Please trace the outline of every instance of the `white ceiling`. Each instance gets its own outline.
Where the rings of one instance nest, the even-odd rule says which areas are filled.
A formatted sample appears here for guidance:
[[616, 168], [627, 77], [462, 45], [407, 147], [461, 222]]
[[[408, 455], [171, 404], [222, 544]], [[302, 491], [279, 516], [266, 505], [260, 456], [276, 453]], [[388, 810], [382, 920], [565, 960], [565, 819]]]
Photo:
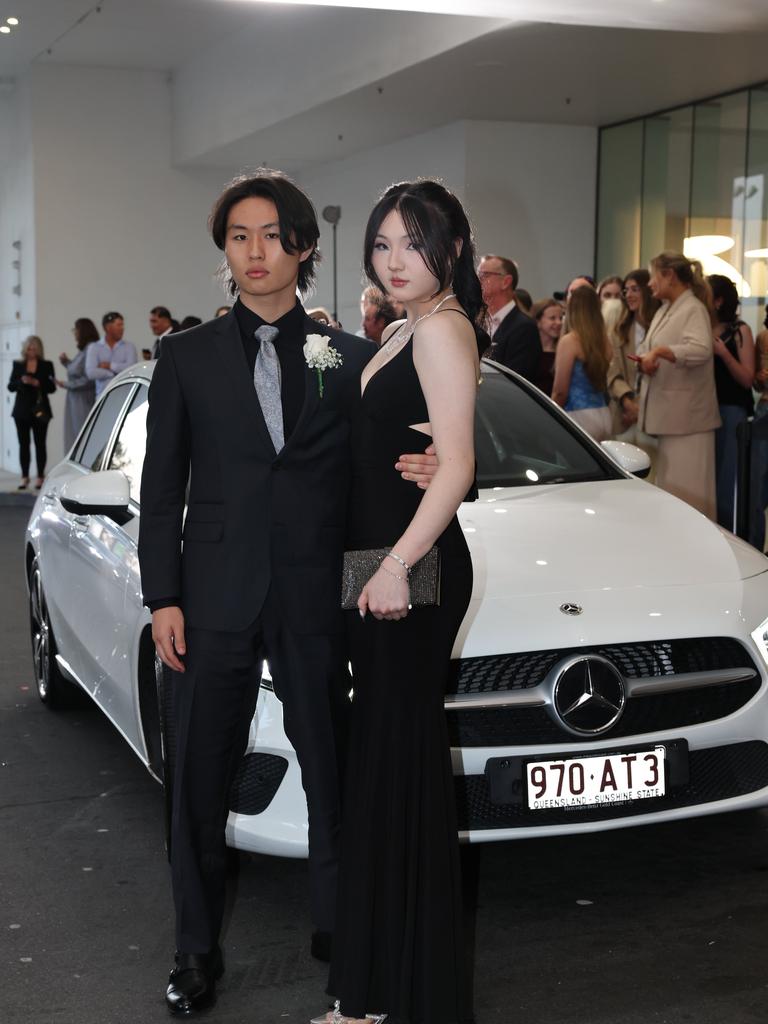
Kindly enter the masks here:
[[[183, 157], [189, 165], [228, 166], [253, 160], [254, 152], [268, 153], [271, 161], [295, 169], [311, 161], [322, 162], [461, 118], [600, 125], [768, 79], [768, 2], [764, 0], [561, 0], [363, 0], [326, 0], [326, 7], [244, 0], [100, 0], [0, 0], [0, 23], [13, 14], [22, 22], [9, 35], [0, 35], [0, 79], [21, 75], [34, 66], [59, 63], [170, 72], [180, 80], [189, 79], [212, 48], [226, 54], [229, 39], [234, 53], [250, 36], [268, 58], [248, 69], [251, 83], [260, 71], [268, 80], [276, 64], [292, 72], [280, 78], [279, 116], [236, 125], [225, 140], [212, 131], [209, 145]], [[317, 80], [300, 69], [326, 52], [335, 53], [340, 73], [336, 91], [317, 89]], [[228, 66], [224, 82], [230, 90], [238, 69]], [[439, 9], [455, 14], [434, 14], [431, 20], [416, 12]], [[328, 9], [335, 6], [379, 9], [353, 12]], [[223, 81], [220, 110], [227, 108]], [[196, 116], [193, 103], [186, 116]]]

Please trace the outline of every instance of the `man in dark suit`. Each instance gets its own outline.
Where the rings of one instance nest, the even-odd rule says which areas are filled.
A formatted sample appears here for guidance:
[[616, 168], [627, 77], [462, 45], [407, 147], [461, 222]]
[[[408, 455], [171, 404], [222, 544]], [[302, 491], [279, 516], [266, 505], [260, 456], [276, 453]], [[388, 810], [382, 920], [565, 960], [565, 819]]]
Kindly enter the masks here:
[[520, 310], [515, 301], [515, 293], [518, 283], [518, 272], [516, 264], [510, 259], [493, 255], [486, 255], [481, 258], [478, 271], [484, 298], [489, 314], [489, 331], [492, 341], [490, 357], [515, 371], [533, 383], [537, 380], [542, 351], [538, 328], [535, 322]]
[[154, 340], [151, 352], [151, 359], [155, 360], [158, 359], [162, 348], [162, 343], [167, 336], [174, 331], [173, 319], [167, 307], [161, 306], [155, 306], [150, 310], [149, 317], [149, 326], [154, 336]]
[[[222, 967], [219, 944], [226, 885], [225, 829], [230, 783], [245, 749], [265, 656], [283, 709], [286, 733], [296, 749], [308, 803], [313, 954], [327, 960], [334, 921], [343, 737], [349, 688], [345, 631], [340, 594], [349, 468], [349, 419], [359, 393], [361, 371], [376, 348], [328, 326], [322, 329], [342, 363], [322, 370], [308, 366], [303, 345], [319, 328], [295, 298], [313, 283], [319, 231], [312, 203], [287, 177], [264, 169], [254, 177], [236, 179], [218, 200], [210, 217], [211, 236], [224, 253], [235, 303], [231, 311], [180, 336], [166, 335], [150, 388], [147, 445], [142, 479], [139, 551], [144, 599], [153, 614], [153, 638], [162, 661], [171, 669], [177, 748], [172, 797], [170, 850], [178, 948], [165, 999], [172, 1013], [186, 1015], [211, 1003]], [[425, 483], [419, 456], [406, 478]]]

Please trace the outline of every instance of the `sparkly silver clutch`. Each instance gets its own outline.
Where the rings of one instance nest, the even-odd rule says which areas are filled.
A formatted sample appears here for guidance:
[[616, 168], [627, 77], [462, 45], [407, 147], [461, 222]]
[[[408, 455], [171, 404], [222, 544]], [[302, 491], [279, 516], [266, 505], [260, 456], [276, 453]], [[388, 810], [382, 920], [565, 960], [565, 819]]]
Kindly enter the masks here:
[[[376, 572], [391, 548], [348, 550], [344, 554], [341, 608], [345, 610], [356, 609], [361, 592], [370, 579]], [[440, 550], [433, 546], [413, 567], [408, 578], [411, 607], [440, 605]], [[397, 572], [397, 565], [392, 561], [393, 572]]]

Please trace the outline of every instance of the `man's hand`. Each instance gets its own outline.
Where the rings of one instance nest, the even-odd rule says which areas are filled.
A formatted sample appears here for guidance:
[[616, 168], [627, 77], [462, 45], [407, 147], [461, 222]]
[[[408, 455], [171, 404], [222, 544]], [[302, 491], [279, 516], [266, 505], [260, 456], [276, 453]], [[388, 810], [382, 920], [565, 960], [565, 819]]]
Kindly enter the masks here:
[[172, 606], [156, 610], [152, 615], [152, 636], [157, 653], [165, 665], [178, 672], [185, 672], [185, 667], [180, 659], [186, 652], [184, 633], [184, 617], [181, 608], [176, 606]]
[[103, 361], [98, 364], [99, 368], [110, 370], [111, 368], [111, 362], [107, 361]]
[[395, 465], [395, 469], [399, 471], [403, 479], [415, 482], [420, 489], [427, 489], [439, 465], [434, 446], [430, 444], [422, 454], [407, 454], [401, 455], [399, 460]]

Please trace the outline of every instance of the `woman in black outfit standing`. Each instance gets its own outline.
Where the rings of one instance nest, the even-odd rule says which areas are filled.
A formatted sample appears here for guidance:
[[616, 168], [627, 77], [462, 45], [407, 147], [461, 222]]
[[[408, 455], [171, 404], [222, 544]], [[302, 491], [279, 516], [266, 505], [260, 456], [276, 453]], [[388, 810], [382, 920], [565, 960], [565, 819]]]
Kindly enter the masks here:
[[714, 369], [718, 404], [722, 423], [715, 433], [716, 462], [717, 522], [725, 528], [735, 532], [735, 491], [738, 454], [737, 433], [738, 425], [746, 421], [753, 413], [754, 406], [752, 388], [755, 371], [755, 342], [750, 328], [739, 316], [739, 296], [734, 283], [726, 276], [714, 274], [707, 277], [712, 293], [717, 322], [714, 331]]
[[[336, 1009], [319, 1021], [400, 1024], [463, 1024], [471, 1020], [462, 937], [461, 884], [453, 776], [443, 701], [452, 648], [472, 594], [472, 564], [456, 513], [474, 478], [473, 422], [478, 373], [478, 334], [475, 327], [484, 310], [468, 220], [457, 198], [437, 182], [419, 181], [390, 187], [370, 215], [365, 242], [365, 270], [372, 282], [405, 306], [406, 319], [392, 324], [363, 374], [361, 400], [352, 425], [352, 478], [346, 548], [351, 552], [379, 550], [379, 566], [362, 586], [356, 607], [347, 611], [354, 693], [339, 876], [338, 905], [328, 992], [337, 1000]], [[440, 464], [426, 492], [408, 486], [391, 467], [421, 434], [433, 439]], [[440, 561], [439, 598], [418, 603], [419, 560], [429, 554]]]
[[22, 346], [21, 359], [14, 362], [7, 390], [17, 393], [12, 413], [16, 423], [22, 479], [18, 489], [25, 490], [29, 484], [30, 456], [30, 432], [34, 439], [37, 468], [36, 490], [42, 486], [47, 458], [46, 439], [48, 425], [52, 417], [52, 413], [48, 395], [56, 390], [55, 374], [52, 362], [45, 360], [42, 339], [33, 335], [27, 338]]

